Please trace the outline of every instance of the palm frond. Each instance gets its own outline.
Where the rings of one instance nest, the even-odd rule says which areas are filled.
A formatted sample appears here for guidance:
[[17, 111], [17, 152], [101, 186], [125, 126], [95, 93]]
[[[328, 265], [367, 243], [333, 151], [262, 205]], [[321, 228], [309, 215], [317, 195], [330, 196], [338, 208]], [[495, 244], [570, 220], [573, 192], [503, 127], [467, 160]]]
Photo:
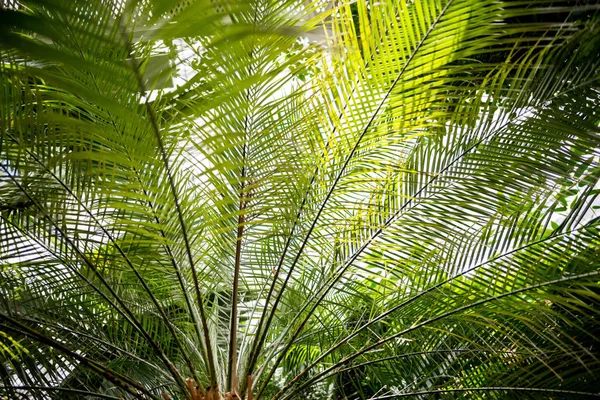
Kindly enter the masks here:
[[244, 1], [32, 1], [2, 1], [0, 9], [0, 327], [0, 395], [12, 398], [255, 398], [426, 398], [436, 396], [508, 398], [572, 398], [598, 396], [599, 219], [600, 159], [598, 3], [591, 1], [493, 1], [453, 0], [317, 2], [256, 0]]

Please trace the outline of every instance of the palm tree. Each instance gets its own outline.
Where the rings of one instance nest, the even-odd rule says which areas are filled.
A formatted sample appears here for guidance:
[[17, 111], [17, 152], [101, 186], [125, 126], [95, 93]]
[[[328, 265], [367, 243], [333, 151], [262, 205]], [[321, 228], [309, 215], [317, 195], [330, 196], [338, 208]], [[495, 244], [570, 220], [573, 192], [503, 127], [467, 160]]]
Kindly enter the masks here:
[[600, 276], [599, 196], [600, 192], [600, 5], [594, 1], [552, 1], [450, 0], [310, 2], [295, 0], [199, 1], [133, 0], [3, 0], [1, 10], [0, 183], [0, 397], [11, 399], [212, 399], [573, 398], [600, 396], [599, 338]]

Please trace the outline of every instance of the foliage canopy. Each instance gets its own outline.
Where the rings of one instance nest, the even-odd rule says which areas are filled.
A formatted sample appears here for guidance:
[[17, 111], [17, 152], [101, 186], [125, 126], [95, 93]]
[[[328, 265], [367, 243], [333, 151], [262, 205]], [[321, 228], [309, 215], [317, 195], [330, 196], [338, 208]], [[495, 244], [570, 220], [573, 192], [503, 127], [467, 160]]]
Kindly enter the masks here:
[[205, 399], [237, 396], [245, 399], [574, 398], [600, 395], [599, 327], [600, 294], [598, 197], [600, 193], [600, 6], [595, 1], [403, 0], [338, 2], [286, 0], [215, 1], [121, 0], [2, 0], [0, 22], [0, 398]]

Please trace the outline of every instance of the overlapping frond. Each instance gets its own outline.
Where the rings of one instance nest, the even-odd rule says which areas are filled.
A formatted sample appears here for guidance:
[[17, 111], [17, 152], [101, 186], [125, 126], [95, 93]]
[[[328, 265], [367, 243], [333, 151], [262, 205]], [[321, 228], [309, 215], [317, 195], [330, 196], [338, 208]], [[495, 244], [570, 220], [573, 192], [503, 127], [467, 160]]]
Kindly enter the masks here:
[[427, 398], [440, 395], [476, 398], [570, 398], [600, 394], [598, 371], [598, 203], [600, 172], [598, 5], [594, 2], [494, 1], [451, 0], [326, 2], [274, 1], [223, 2], [205, 1], [42, 1], [2, 2], [0, 93], [0, 394], [12, 398], [194, 398], [206, 395], [269, 398]]

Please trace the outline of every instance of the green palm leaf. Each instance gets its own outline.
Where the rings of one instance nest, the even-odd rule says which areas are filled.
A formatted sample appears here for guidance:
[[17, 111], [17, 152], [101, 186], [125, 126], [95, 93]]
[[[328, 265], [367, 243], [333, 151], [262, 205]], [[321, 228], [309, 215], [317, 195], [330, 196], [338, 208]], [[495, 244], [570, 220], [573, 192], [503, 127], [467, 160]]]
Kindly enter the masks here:
[[594, 1], [492, 1], [450, 0], [326, 2], [276, 1], [36, 1], [4, 1], [0, 10], [0, 284], [0, 395], [9, 398], [269, 399], [508, 398], [579, 398], [599, 396], [598, 307], [600, 302], [598, 201], [600, 175], [599, 6]]

